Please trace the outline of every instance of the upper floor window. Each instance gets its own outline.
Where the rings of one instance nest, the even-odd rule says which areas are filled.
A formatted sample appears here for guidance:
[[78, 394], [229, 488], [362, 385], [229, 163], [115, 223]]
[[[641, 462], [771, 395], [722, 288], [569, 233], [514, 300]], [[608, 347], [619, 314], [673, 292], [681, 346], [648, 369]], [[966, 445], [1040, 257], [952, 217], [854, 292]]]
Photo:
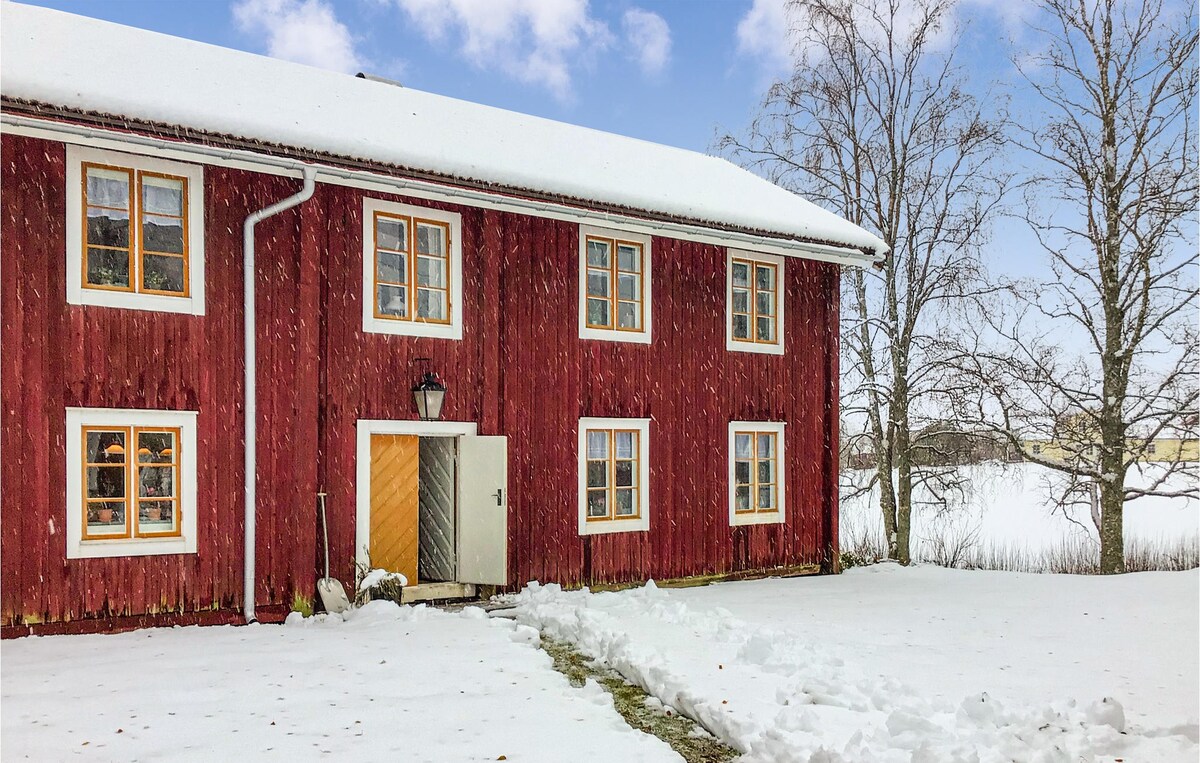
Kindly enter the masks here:
[[69, 558], [177, 553], [195, 552], [196, 413], [189, 412], [101, 409], [67, 409], [68, 500], [67, 534]]
[[580, 226], [580, 338], [650, 343], [650, 238], [584, 226]]
[[772, 255], [729, 250], [727, 265], [727, 349], [742, 351], [783, 354], [783, 258]]
[[580, 496], [579, 533], [583, 535], [648, 529], [648, 419], [613, 419], [585, 418], [580, 420], [579, 448]]
[[67, 246], [68, 271], [67, 296], [69, 303], [203, 314], [203, 167], [158, 159], [68, 145]]
[[373, 199], [364, 200], [364, 329], [373, 332], [460, 339], [462, 327], [461, 215]]
[[731, 422], [729, 426], [730, 490], [730, 525], [774, 523], [784, 522], [784, 505], [784, 424], [780, 422]]

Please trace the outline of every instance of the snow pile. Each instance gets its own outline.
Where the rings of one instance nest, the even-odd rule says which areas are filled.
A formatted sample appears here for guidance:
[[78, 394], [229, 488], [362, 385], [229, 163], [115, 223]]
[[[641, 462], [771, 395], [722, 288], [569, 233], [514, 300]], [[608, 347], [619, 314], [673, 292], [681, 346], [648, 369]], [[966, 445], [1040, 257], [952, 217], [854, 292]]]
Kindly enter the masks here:
[[[746, 761], [981, 761], [1072, 761], [1114, 758], [1163, 761], [1195, 760], [1198, 752], [1193, 690], [1191, 718], [1185, 722], [1128, 722], [1119, 698], [1101, 695], [1078, 702], [1070, 697], [1072, 670], [1079, 671], [1078, 661], [1056, 673], [1065, 680], [1056, 699], [1047, 700], [1033, 692], [1002, 700], [987, 690], [995, 678], [970, 661], [941, 661], [921, 683], [910, 683], [872, 669], [873, 661], [858, 644], [848, 647], [816, 630], [792, 627], [794, 614], [808, 609], [805, 587], [825, 580], [780, 580], [735, 584], [739, 594], [767, 584], [771, 590], [739, 616], [714, 603], [727, 585], [667, 592], [652, 585], [621, 593], [564, 592], [557, 585], [531, 585], [515, 596], [519, 621], [572, 643], [641, 686], [663, 704], [685, 713], [722, 740], [744, 752]], [[889, 641], [908, 630], [903, 612], [876, 622], [872, 611], [859, 608], [850, 625], [877, 648], [886, 645], [886, 661], [901, 665], [921, 648], [910, 643], [896, 649]], [[862, 588], [904, 585], [910, 571], [898, 570], [893, 574], [849, 573], [840, 577], [843, 601]], [[976, 690], [951, 700], [935, 688], [945, 674], [964, 674]], [[981, 651], [989, 639], [947, 629], [947, 639], [963, 639], [962, 649]], [[1124, 642], [1109, 656], [1114, 663], [1129, 661], [1136, 643]], [[952, 575], [981, 574], [937, 569], [938, 581], [954, 589]], [[1175, 634], [1185, 649], [1195, 652], [1195, 624], [1189, 633]], [[931, 590], [925, 606], [938, 612], [937, 590]], [[1190, 606], [1194, 621], [1196, 575], [1188, 574], [1193, 596]], [[784, 628], [763, 624], [775, 616], [789, 624]], [[1070, 651], [1070, 640], [1044, 646]]]
[[382, 163], [468, 180], [626, 207], [637, 210], [880, 251], [886, 248], [879, 237], [723, 159], [414, 90], [51, 10], [0, 2], [3, 92], [5, 96], [187, 127]]
[[403, 573], [395, 572], [390, 572], [384, 569], [376, 568], [371, 570], [363, 577], [358, 586], [358, 591], [361, 593], [378, 586], [385, 581], [395, 581], [399, 586], [403, 587], [408, 585], [408, 581], [406, 577]]
[[537, 644], [537, 631], [471, 607], [457, 614], [375, 600], [342, 616], [289, 617], [288, 626], [200, 627], [143, 630], [122, 634], [15, 639], [0, 644], [3, 670], [1, 727], [4, 760], [312, 760], [495, 761], [678, 761], [678, 757], [662, 740], [631, 729], [613, 709], [611, 695], [596, 686], [573, 689]]

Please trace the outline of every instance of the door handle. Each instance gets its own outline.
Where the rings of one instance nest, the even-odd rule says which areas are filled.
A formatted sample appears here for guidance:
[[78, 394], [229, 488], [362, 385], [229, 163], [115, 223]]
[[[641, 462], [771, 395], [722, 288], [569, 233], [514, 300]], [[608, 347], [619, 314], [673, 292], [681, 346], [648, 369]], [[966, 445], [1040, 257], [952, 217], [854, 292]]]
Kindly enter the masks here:
[[496, 501], [496, 506], [503, 506], [503, 488], [497, 490], [494, 494]]

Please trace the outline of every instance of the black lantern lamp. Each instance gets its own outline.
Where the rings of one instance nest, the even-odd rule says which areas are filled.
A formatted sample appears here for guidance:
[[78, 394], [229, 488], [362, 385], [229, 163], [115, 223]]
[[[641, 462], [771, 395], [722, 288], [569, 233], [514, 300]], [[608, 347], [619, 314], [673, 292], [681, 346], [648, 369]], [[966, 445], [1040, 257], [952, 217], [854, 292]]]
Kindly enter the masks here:
[[[426, 370], [421, 381], [412, 388], [419, 419], [428, 421], [440, 419], [445, 396], [446, 388], [437, 378], [432, 371]], [[423, 358], [418, 360], [429, 361]]]

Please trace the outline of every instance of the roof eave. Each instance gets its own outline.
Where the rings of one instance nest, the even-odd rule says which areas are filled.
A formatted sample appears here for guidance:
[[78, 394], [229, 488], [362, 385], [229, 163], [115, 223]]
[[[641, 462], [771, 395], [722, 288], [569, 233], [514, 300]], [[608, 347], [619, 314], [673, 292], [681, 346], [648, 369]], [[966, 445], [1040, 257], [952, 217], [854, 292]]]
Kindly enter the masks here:
[[717, 221], [691, 218], [529, 189], [451, 176], [419, 169], [251, 139], [229, 134], [220, 134], [177, 125], [136, 119], [107, 113], [74, 109], [36, 101], [2, 95], [0, 99], [0, 110], [6, 114], [5, 123], [15, 123], [7, 114], [16, 114], [47, 123], [64, 123], [95, 128], [114, 133], [151, 138], [183, 146], [195, 145], [305, 163], [316, 163], [353, 172], [361, 172], [479, 192], [500, 197], [533, 201], [641, 220], [649, 224], [690, 226], [760, 239], [766, 245], [795, 245], [810, 250], [817, 260], [831, 258], [818, 256], [823, 252], [839, 259], [850, 258], [849, 264], [860, 266], [876, 265], [884, 259], [885, 253], [836, 241], [802, 237], [765, 230], [748, 228]]

